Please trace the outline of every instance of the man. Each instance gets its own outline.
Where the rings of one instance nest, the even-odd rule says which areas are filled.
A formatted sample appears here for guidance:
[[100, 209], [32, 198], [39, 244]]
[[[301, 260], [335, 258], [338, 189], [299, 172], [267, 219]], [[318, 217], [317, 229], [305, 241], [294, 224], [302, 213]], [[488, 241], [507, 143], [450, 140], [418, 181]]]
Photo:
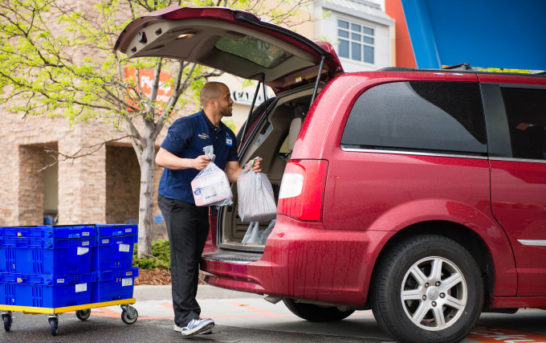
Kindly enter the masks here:
[[[199, 318], [201, 310], [196, 298], [199, 270], [198, 265], [209, 230], [208, 215], [208, 207], [195, 207], [190, 181], [211, 162], [209, 157], [203, 154], [203, 146], [214, 145], [215, 163], [219, 168], [224, 169], [230, 182], [236, 182], [238, 176], [242, 170], [238, 161], [236, 136], [220, 119], [232, 115], [232, 101], [228, 87], [224, 83], [210, 82], [204, 85], [200, 93], [200, 100], [203, 110], [192, 115], [178, 119], [171, 126], [156, 156], [156, 164], [165, 168], [160, 181], [158, 192], [158, 203], [166, 223], [170, 244], [173, 310], [175, 314], [174, 330], [181, 331], [183, 336], [191, 336], [201, 333], [211, 332], [215, 322], [208, 318]], [[260, 160], [252, 168], [257, 172], [261, 171]]]

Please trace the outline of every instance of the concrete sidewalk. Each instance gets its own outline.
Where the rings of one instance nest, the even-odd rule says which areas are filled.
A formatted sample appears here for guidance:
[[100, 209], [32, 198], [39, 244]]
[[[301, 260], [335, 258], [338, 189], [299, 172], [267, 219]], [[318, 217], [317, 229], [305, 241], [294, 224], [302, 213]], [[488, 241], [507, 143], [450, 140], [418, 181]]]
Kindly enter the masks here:
[[[199, 299], [218, 299], [241, 298], [263, 298], [264, 296], [251, 293], [234, 291], [208, 285], [199, 285], [197, 297]], [[167, 300], [171, 301], [172, 298], [171, 293], [171, 285], [140, 285], [134, 287], [134, 297], [137, 301], [163, 300]]]

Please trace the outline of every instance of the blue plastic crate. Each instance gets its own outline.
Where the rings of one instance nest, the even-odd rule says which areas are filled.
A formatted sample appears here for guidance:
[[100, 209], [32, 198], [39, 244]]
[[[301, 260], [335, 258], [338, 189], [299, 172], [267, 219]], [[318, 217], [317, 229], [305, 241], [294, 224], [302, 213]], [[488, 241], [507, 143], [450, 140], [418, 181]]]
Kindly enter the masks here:
[[138, 235], [138, 225], [118, 224], [96, 224], [97, 236], [110, 236], [133, 235]]
[[26, 237], [45, 238], [70, 239], [81, 238], [87, 238], [96, 236], [96, 227], [93, 225], [59, 225], [55, 226], [49, 225], [42, 225], [38, 226], [28, 226], [6, 227], [0, 227], [0, 236], [9, 237], [28, 238]]
[[95, 247], [97, 243], [94, 237], [90, 238], [74, 239], [63, 239], [32, 237], [5, 236], [0, 238], [0, 272], [18, 273], [25, 274], [54, 274], [87, 273], [91, 271], [94, 266]]
[[0, 273], [0, 304], [7, 305], [53, 308], [87, 304], [91, 302], [91, 297], [97, 277], [95, 273], [76, 274], [66, 275], [28, 275], [12, 273]]
[[114, 236], [98, 237], [96, 253], [96, 270], [100, 271], [118, 269], [126, 269], [132, 267], [132, 262], [134, 245], [137, 241], [137, 235], [127, 235], [125, 236]]
[[97, 271], [97, 281], [94, 288], [91, 299], [93, 303], [111, 301], [123, 299], [129, 299], [133, 297], [134, 282], [134, 278], [138, 276], [138, 267], [131, 267], [133, 268], [105, 271]]

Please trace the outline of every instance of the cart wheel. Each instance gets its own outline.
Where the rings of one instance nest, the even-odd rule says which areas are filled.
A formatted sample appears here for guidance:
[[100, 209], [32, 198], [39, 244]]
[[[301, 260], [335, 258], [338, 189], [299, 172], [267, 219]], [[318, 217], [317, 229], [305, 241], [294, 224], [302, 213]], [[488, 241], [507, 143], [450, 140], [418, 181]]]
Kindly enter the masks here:
[[50, 331], [53, 336], [56, 336], [58, 332], [58, 318], [56, 317], [51, 317], [47, 319], [49, 320], [48, 321], [50, 326]]
[[91, 313], [91, 309], [88, 309], [84, 310], [77, 310], [76, 313], [77, 318], [81, 320], [81, 321], [85, 321], [89, 318]]
[[121, 316], [122, 321], [126, 324], [131, 325], [129, 324], [134, 324], [137, 320], [138, 316], [138, 312], [137, 311], [134, 307], [130, 306], [126, 306], [123, 310]]
[[12, 318], [11, 313], [4, 313], [6, 314], [2, 314], [3, 324], [4, 322], [4, 328], [6, 332], [9, 332], [11, 328], [12, 322]]

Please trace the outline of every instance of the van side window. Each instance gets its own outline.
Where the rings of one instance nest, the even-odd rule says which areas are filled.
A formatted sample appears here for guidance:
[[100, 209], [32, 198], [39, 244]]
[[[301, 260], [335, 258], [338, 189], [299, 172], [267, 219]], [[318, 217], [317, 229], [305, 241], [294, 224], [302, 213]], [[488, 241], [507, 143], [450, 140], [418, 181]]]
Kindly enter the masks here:
[[507, 115], [513, 157], [546, 160], [546, 89], [518, 88], [513, 88], [505, 87], [501, 89]]
[[413, 81], [415, 82], [397, 82], [378, 85], [366, 91], [357, 99], [346, 124], [341, 142], [343, 146], [378, 149], [421, 150], [443, 152], [486, 155], [487, 151], [484, 119], [478, 83]]

